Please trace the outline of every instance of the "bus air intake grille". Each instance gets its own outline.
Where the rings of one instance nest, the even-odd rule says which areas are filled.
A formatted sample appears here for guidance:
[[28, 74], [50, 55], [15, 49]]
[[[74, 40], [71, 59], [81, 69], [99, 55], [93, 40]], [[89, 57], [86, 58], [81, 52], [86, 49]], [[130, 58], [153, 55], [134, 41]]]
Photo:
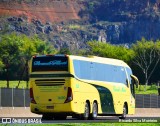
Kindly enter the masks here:
[[65, 84], [65, 79], [44, 79], [42, 80], [35, 80], [35, 84], [38, 86], [60, 86]]

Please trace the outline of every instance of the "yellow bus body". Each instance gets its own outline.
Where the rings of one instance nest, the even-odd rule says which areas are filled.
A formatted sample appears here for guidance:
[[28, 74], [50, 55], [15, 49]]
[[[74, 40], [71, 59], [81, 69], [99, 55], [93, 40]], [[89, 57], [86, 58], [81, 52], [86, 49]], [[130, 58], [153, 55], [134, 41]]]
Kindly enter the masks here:
[[[93, 108], [93, 103], [97, 102], [96, 103], [98, 107], [98, 115], [119, 115], [123, 114], [123, 109], [124, 103], [127, 107], [127, 114], [135, 114], [135, 100], [134, 95], [131, 90], [131, 83], [130, 75], [127, 74], [127, 70], [130, 70], [130, 67], [125, 63], [123, 61], [114, 59], [97, 57], [86, 57], [67, 55], [68, 65], [68, 71], [44, 71], [46, 70], [40, 71], [32, 71], [32, 62], [31, 60], [30, 81], [31, 101], [30, 106], [31, 112], [39, 114], [49, 113], [50, 114], [64, 114], [68, 115], [79, 114], [83, 114], [85, 109], [85, 103], [88, 102], [90, 110], [91, 115]], [[87, 71], [81, 76], [86, 76], [86, 77], [82, 78], [78, 77], [83, 71], [77, 68], [79, 63], [82, 67], [83, 62], [91, 64], [99, 64], [103, 66], [104, 64], [112, 65], [115, 70], [110, 70], [115, 72], [117, 68], [121, 67], [122, 72], [126, 73], [126, 84], [123, 83], [97, 80], [91, 77], [93, 79], [86, 79], [87, 77]], [[92, 76], [98, 76], [100, 79], [106, 72], [102, 67], [101, 75], [94, 75]], [[65, 102], [67, 99], [68, 95], [73, 96], [69, 102]], [[93, 68], [85, 68], [80, 67], [85, 71], [87, 69], [89, 70]], [[122, 75], [113, 75], [112, 80], [118, 76]], [[91, 71], [90, 74], [96, 74], [96, 71]], [[75, 73], [75, 68], [80, 74]], [[77, 63], [77, 67], [73, 66]], [[67, 90], [71, 90], [70, 92]], [[61, 64], [63, 63], [58, 63]]]

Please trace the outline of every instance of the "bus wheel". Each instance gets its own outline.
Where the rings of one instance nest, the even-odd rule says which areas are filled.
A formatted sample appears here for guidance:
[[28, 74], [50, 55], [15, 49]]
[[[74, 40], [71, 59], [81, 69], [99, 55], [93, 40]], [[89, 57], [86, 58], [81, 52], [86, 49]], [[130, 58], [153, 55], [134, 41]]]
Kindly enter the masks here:
[[125, 119], [127, 114], [127, 108], [126, 104], [124, 104], [123, 109], [123, 114], [118, 118], [121, 119]]
[[96, 102], [93, 103], [93, 108], [92, 112], [91, 119], [95, 120], [97, 118], [98, 112], [98, 107]]
[[85, 108], [83, 116], [83, 119], [86, 120], [89, 118], [90, 111], [89, 106], [89, 105], [86, 101], [85, 106]]
[[49, 114], [43, 114], [42, 116], [42, 120], [53, 120], [53, 115]]

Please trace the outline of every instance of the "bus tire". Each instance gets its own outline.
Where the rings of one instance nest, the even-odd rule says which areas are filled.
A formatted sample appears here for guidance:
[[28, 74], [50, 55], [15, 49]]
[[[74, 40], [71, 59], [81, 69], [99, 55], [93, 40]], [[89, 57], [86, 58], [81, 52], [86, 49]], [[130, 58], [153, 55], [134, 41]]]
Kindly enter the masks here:
[[123, 107], [123, 112], [121, 116], [120, 115], [119, 119], [126, 119], [127, 111], [127, 107], [125, 103]]
[[85, 120], [88, 120], [90, 114], [90, 110], [88, 102], [86, 102], [85, 105], [84, 114], [82, 116], [84, 117], [81, 117]]
[[96, 102], [94, 102], [93, 105], [91, 117], [92, 120], [96, 120], [97, 119], [98, 111], [98, 106]]
[[42, 116], [42, 120], [53, 120], [53, 115], [49, 114], [43, 114]]

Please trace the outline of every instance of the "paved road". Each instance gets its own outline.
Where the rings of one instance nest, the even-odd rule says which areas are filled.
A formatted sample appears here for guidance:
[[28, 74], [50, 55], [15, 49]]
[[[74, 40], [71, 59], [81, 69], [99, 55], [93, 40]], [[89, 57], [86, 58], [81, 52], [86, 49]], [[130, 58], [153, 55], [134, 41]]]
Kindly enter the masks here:
[[[34, 114], [30, 112], [30, 108], [28, 107], [25, 108], [25, 107], [1, 107], [0, 110], [0, 117], [41, 117], [41, 115]], [[136, 113], [133, 115], [128, 115], [128, 117], [160, 117], [160, 108], [136, 108]]]

